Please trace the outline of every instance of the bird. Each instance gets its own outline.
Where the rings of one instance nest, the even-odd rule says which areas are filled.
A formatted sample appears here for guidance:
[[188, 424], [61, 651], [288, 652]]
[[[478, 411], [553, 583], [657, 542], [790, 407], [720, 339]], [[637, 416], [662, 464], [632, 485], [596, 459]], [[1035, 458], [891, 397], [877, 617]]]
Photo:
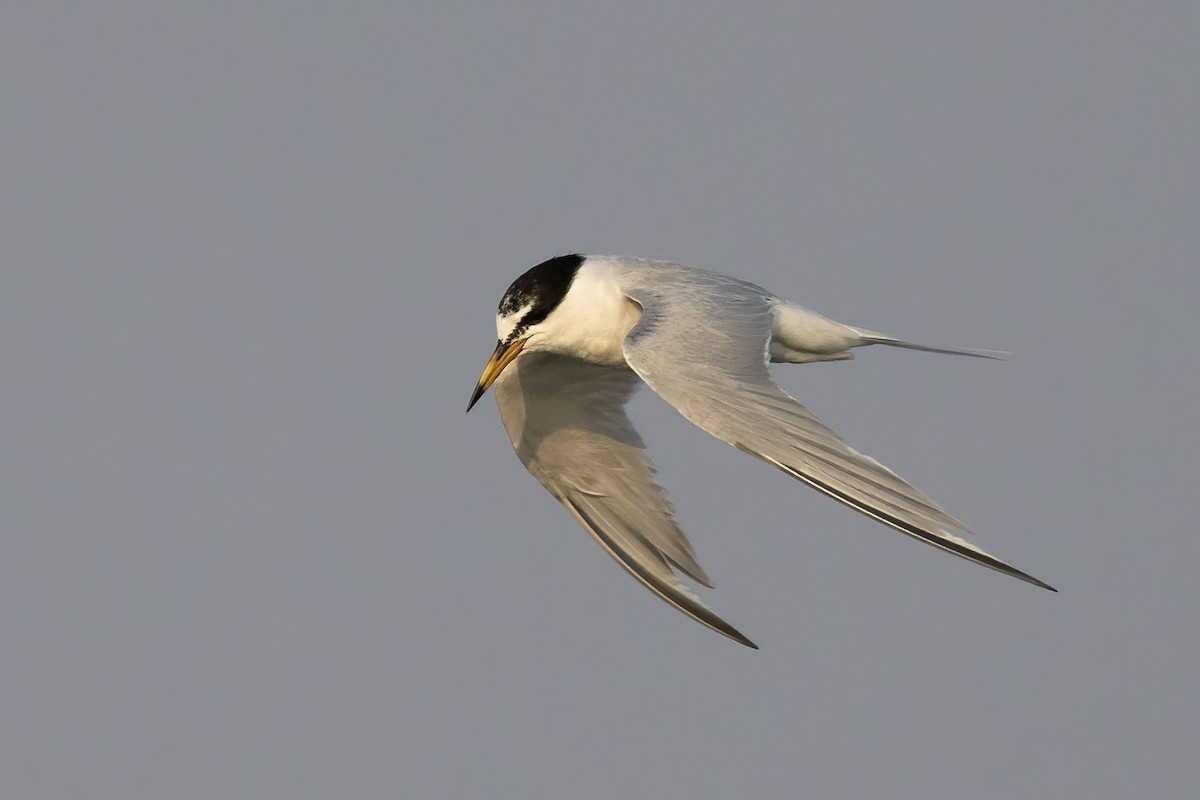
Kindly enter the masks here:
[[467, 412], [493, 387], [500, 418], [521, 463], [612, 557], [640, 583], [683, 614], [741, 644], [757, 650], [757, 645], [712, 611], [680, 576], [709, 588], [713, 585], [681, 528], [625, 406], [634, 390], [643, 383], [697, 427], [863, 514], [929, 545], [1052, 592], [1054, 588], [989, 554], [961, 536], [971, 531], [884, 465], [854, 449], [775, 383], [768, 369], [771, 363], [799, 364], [850, 359], [854, 348], [871, 345], [990, 358], [997, 352], [926, 346], [834, 321], [738, 278], [662, 260], [576, 254], [553, 257], [526, 271], [505, 290], [496, 315], [497, 343], [470, 397]]

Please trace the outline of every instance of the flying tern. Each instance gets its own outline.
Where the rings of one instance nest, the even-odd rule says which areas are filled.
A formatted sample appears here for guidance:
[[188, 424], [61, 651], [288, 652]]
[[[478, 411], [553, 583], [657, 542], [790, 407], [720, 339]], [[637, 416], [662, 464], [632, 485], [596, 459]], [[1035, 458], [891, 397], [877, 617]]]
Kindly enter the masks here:
[[933, 352], [990, 357], [986, 351], [928, 347], [833, 321], [740, 279], [668, 262], [639, 258], [571, 254], [553, 258], [530, 269], [511, 284], [501, 299], [496, 320], [498, 342], [471, 396], [467, 411], [494, 385], [500, 417], [521, 462], [615, 560], [646, 587], [684, 614], [745, 646], [757, 646], [708, 608], [677, 573], [710, 588], [712, 584], [680, 527], [624, 405], [641, 381], [698, 427], [858, 511], [923, 542], [1002, 573], [1053, 591], [1052, 587], [981, 550], [961, 536], [967, 528], [881, 463], [855, 450], [772, 381], [768, 363], [803, 363], [851, 359], [853, 348], [876, 344]]

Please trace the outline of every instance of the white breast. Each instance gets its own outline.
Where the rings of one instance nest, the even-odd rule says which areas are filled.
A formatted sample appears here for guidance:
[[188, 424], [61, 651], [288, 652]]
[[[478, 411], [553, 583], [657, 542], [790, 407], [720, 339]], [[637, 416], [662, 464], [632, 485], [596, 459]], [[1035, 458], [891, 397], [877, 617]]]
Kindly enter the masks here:
[[588, 257], [577, 273], [564, 299], [540, 326], [543, 335], [529, 343], [536, 349], [553, 351], [599, 364], [620, 365], [625, 363], [622, 348], [625, 337], [641, 316], [640, 308], [625, 296], [618, 286], [615, 268], [603, 258]]

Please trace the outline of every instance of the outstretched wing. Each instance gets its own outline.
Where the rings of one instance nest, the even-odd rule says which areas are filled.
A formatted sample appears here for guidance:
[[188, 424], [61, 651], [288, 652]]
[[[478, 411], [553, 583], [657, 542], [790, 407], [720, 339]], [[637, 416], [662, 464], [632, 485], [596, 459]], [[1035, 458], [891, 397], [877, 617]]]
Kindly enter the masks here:
[[639, 381], [635, 373], [623, 367], [605, 367], [562, 356], [528, 352], [513, 362], [494, 384], [499, 411], [504, 426], [522, 463], [576, 518], [606, 551], [641, 583], [677, 609], [705, 625], [745, 645], [757, 646], [710, 610], [673, 572], [673, 567], [706, 586], [712, 586], [687, 539], [672, 517], [672, 506], [654, 479], [654, 471], [641, 439], [627, 417], [623, 406]]
[[698, 427], [793, 476], [845, 504], [908, 535], [974, 562], [1047, 589], [1053, 588], [990, 555], [954, 533], [970, 531], [881, 463], [848, 447], [840, 437], [776, 385], [768, 372], [768, 347], [771, 335], [773, 305], [778, 301], [759, 287], [728, 277], [659, 262], [628, 263], [620, 272], [621, 288], [644, 312], [624, 342], [625, 361], [651, 388]]

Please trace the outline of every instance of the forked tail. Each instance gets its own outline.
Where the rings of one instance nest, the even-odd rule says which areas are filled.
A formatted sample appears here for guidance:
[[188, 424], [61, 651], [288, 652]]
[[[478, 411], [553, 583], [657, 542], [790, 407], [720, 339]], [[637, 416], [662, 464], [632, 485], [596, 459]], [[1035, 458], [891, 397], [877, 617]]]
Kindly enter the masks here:
[[982, 349], [952, 348], [935, 347], [902, 340], [876, 332], [862, 329], [855, 329], [860, 336], [869, 344], [878, 344], [907, 349], [934, 353], [959, 355], [1000, 360], [1011, 353], [1006, 351]]

